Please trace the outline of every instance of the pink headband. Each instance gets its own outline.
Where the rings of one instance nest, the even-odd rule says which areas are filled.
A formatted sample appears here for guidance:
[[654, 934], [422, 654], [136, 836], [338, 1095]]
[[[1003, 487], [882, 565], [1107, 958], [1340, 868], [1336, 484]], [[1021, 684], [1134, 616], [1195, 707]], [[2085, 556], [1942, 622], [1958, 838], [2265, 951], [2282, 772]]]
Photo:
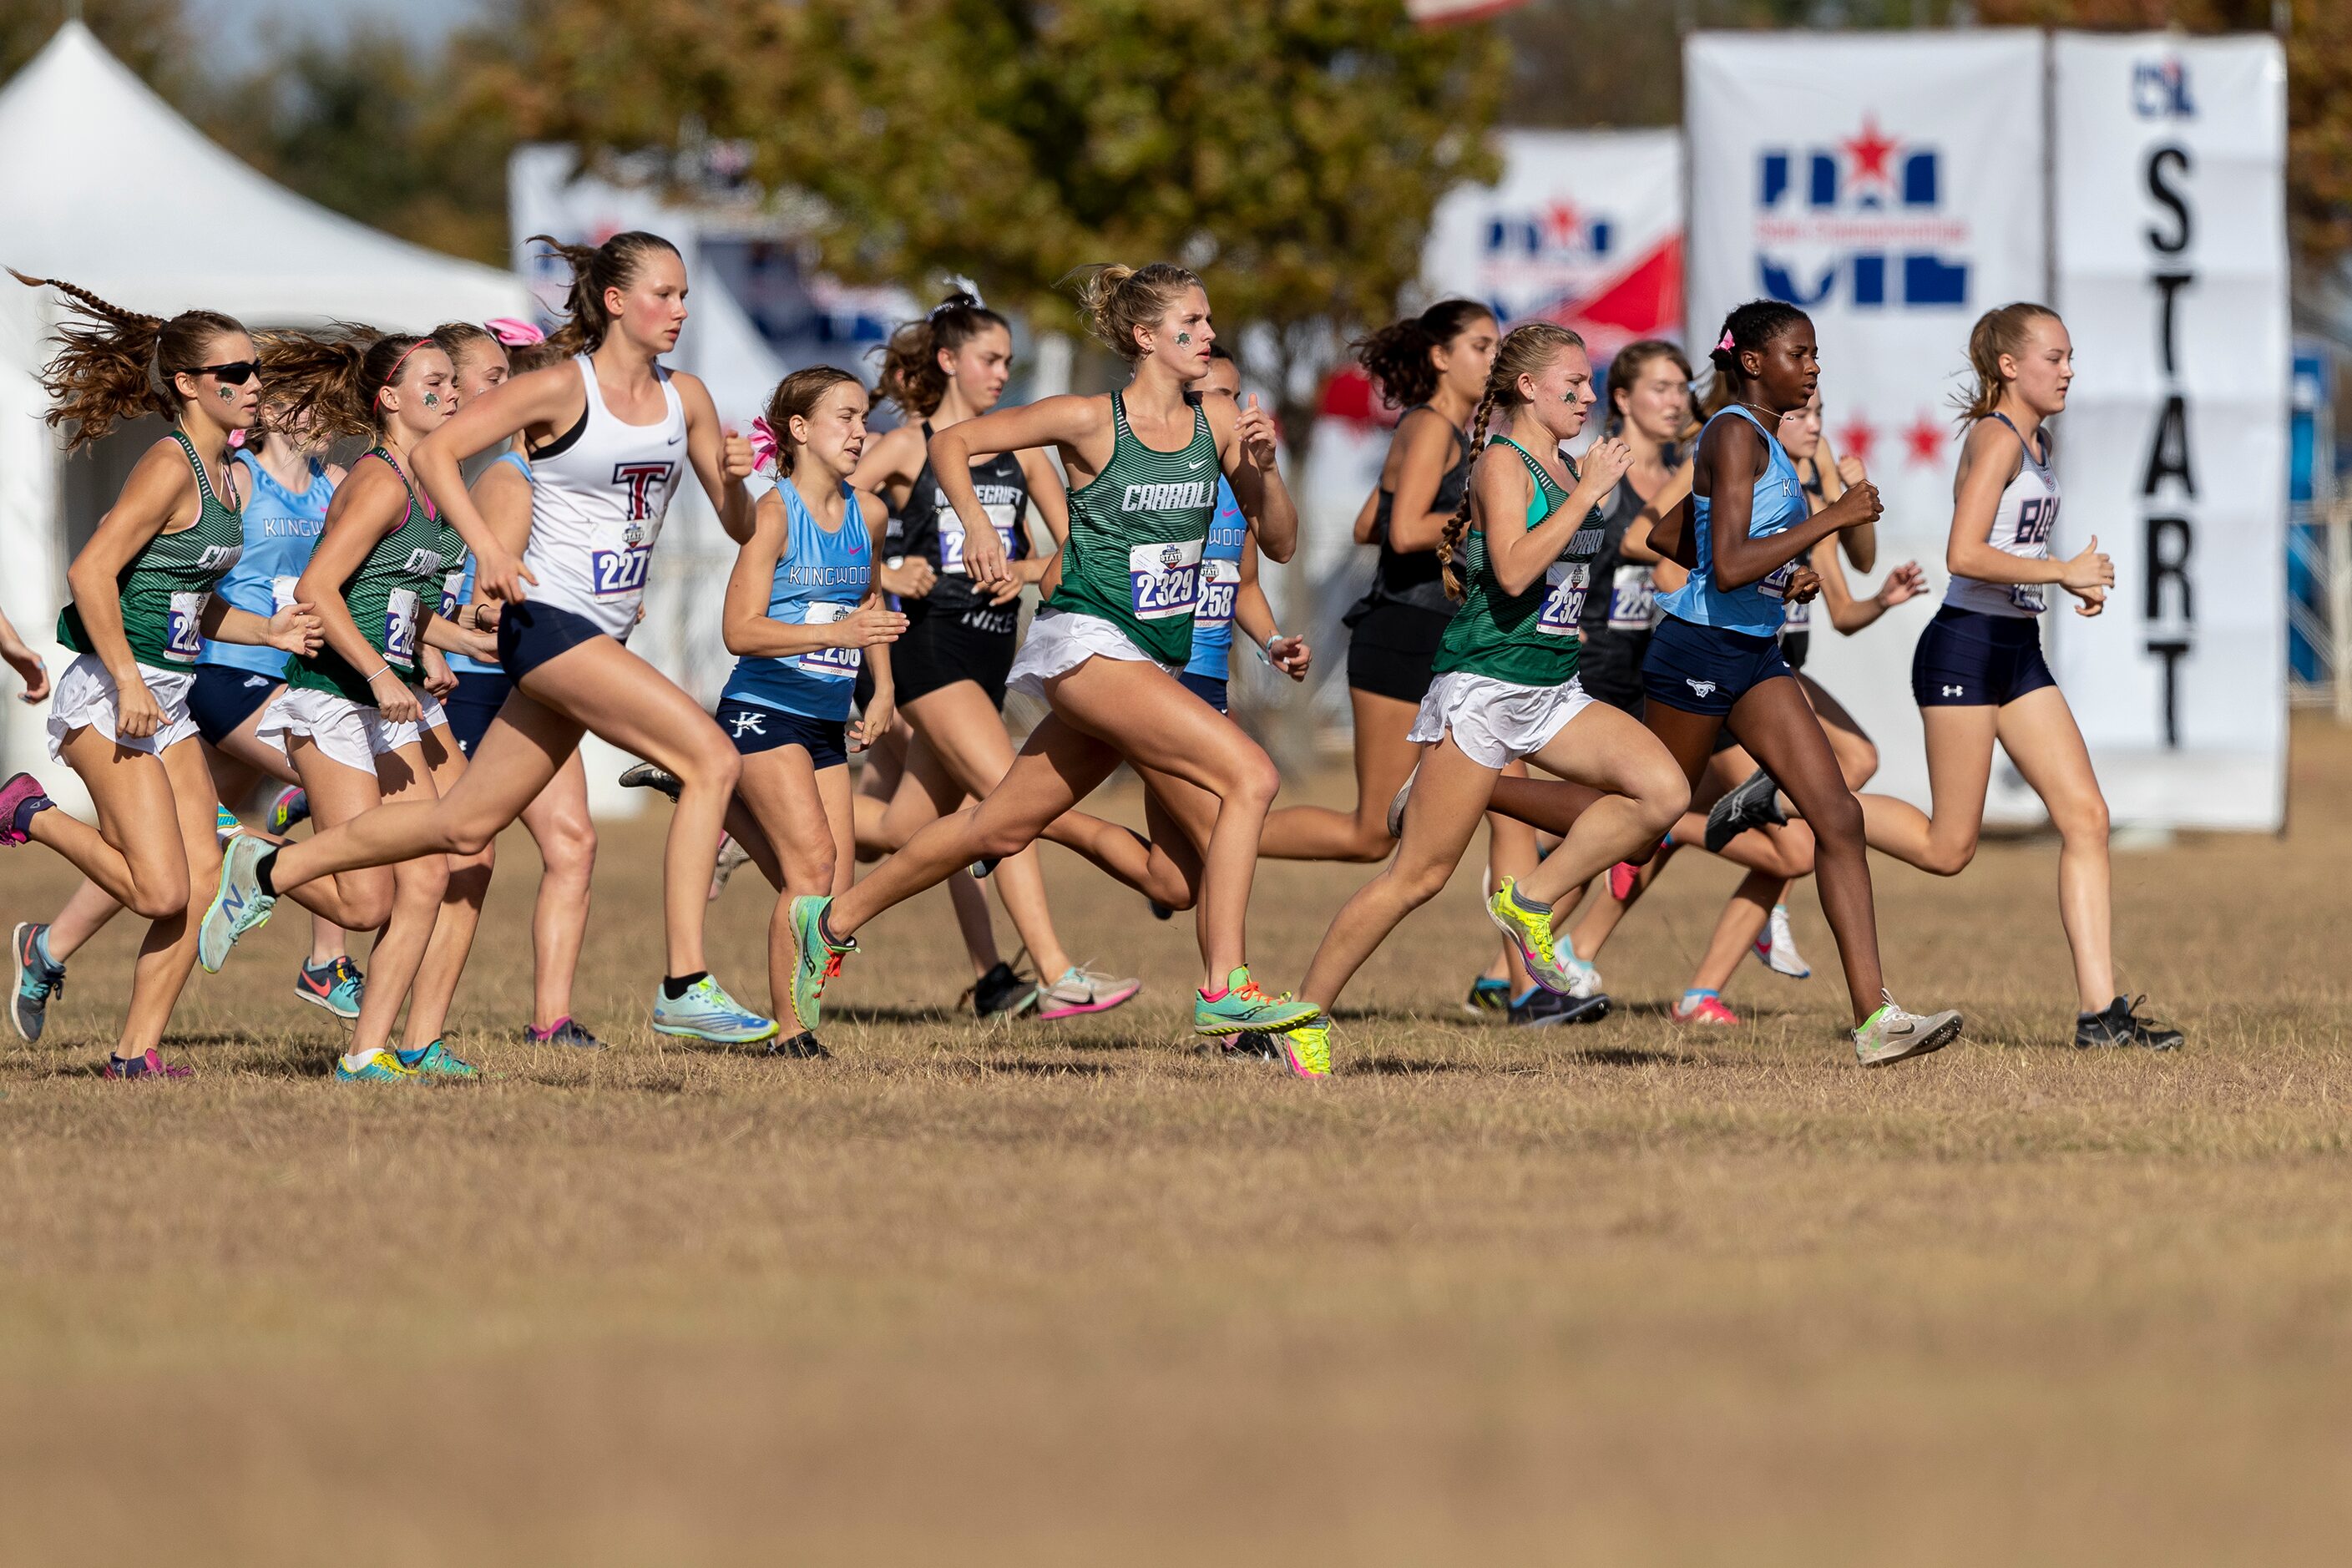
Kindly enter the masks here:
[[418, 338], [396, 359], [377, 395], [377, 402], [381, 401], [382, 392], [395, 384], [406, 359], [420, 348], [435, 342], [429, 334]]
[[780, 456], [780, 443], [774, 431], [763, 416], [757, 416], [751, 423], [751, 441], [756, 466], [763, 469], [772, 469]]
[[512, 347], [538, 343], [545, 341], [546, 333], [536, 324], [513, 318], [488, 319], [483, 325], [502, 345]]

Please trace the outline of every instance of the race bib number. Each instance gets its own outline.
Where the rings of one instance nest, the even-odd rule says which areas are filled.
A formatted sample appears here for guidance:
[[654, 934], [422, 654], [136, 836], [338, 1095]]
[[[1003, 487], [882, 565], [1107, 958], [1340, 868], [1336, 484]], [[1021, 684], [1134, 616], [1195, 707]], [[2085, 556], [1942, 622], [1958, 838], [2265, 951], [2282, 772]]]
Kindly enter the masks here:
[[1129, 551], [1129, 572], [1132, 610], [1139, 620], [1149, 621], [1192, 615], [1197, 598], [1201, 563], [1206, 539], [1197, 539], [1184, 542], [1135, 546]]
[[445, 619], [453, 619], [459, 602], [459, 595], [463, 590], [465, 569], [462, 563], [447, 573], [443, 581], [438, 614]]
[[273, 612], [284, 610], [297, 602], [298, 577], [291, 575], [281, 575], [271, 578], [271, 587]]
[[[966, 534], [962, 521], [951, 507], [942, 506], [938, 510], [936, 525], [940, 545], [941, 574], [968, 574], [964, 563]], [[1011, 505], [992, 504], [982, 508], [996, 531], [1006, 560], [1012, 560], [1017, 518]]]
[[1205, 628], [1213, 631], [1231, 625], [1240, 578], [1240, 563], [1233, 560], [1209, 560], [1202, 563], [1198, 596], [1194, 611], [1195, 635]]
[[1537, 629], [1541, 634], [1555, 636], [1576, 636], [1589, 590], [1591, 567], [1589, 562], [1557, 562], [1546, 570], [1549, 593], [1538, 615]]
[[1784, 605], [1783, 630], [1797, 631], [1809, 629], [1811, 601], [1785, 600]]
[[1622, 563], [1616, 568], [1612, 580], [1608, 626], [1614, 630], [1633, 631], [1652, 629], [1658, 622], [1654, 581], [1650, 566], [1641, 563]]
[[1759, 593], [1768, 598], [1785, 601], [1800, 563], [1792, 558], [1755, 584]]
[[650, 545], [642, 545], [617, 551], [594, 550], [591, 556], [593, 592], [598, 597], [622, 596], [642, 592], [646, 584], [651, 553]]
[[[855, 679], [862, 665], [862, 649], [822, 647], [793, 657], [793, 664], [803, 673], [827, 679]], [[802, 624], [812, 626], [828, 625], [841, 620], [855, 611], [856, 605], [835, 602], [817, 602], [805, 605]]]
[[166, 653], [174, 663], [192, 663], [201, 655], [203, 643], [202, 618], [210, 596], [208, 593], [184, 592], [172, 594], [169, 598]]
[[420, 615], [420, 598], [414, 590], [397, 588], [388, 595], [384, 611], [384, 653], [387, 662], [404, 668], [414, 667]]
[[2021, 611], [2034, 615], [2043, 614], [2047, 606], [2044, 584], [2009, 584], [2009, 593], [2013, 605]]

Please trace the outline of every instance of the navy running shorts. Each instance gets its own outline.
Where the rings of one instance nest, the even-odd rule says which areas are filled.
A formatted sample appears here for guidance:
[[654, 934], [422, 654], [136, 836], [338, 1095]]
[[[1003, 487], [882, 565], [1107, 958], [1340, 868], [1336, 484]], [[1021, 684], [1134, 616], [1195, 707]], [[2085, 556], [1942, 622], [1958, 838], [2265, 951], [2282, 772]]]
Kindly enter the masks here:
[[577, 613], [554, 605], [526, 601], [506, 605], [501, 610], [496, 633], [499, 663], [509, 678], [517, 680], [570, 649], [595, 638], [606, 636], [593, 622]]
[[513, 687], [512, 678], [501, 671], [457, 671], [458, 686], [442, 702], [453, 737], [462, 753], [470, 759]]
[[2057, 684], [2042, 653], [2039, 617], [1995, 616], [1947, 605], [1939, 609], [1916, 644], [1912, 672], [1914, 698], [1920, 706], [2003, 706], [2038, 689]]
[[1739, 699], [1755, 687], [1773, 678], [1794, 678], [1774, 634], [1758, 635], [1697, 626], [1669, 615], [1654, 628], [1642, 670], [1646, 700], [1682, 711], [1718, 716], [1727, 714]]
[[713, 717], [741, 755], [750, 756], [786, 746], [798, 746], [807, 751], [816, 770], [846, 764], [846, 721], [815, 718], [722, 697]]
[[203, 739], [217, 747], [246, 723], [283, 684], [282, 678], [223, 665], [198, 665], [187, 700], [188, 712]]
[[1227, 713], [1229, 682], [1187, 670], [1178, 673], [1180, 684], [1201, 698], [1220, 713]]

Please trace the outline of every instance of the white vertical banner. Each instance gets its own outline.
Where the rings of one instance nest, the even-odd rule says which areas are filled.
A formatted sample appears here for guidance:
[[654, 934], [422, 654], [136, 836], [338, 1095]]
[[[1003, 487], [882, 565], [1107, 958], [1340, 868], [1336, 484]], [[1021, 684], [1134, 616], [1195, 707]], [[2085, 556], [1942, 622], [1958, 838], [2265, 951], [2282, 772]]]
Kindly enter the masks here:
[[2077, 373], [2065, 415], [2055, 423], [2064, 510], [2053, 547], [2077, 551], [2093, 534], [2116, 564], [2116, 586], [2097, 619], [2058, 619], [2054, 668], [2078, 717], [2116, 819], [2195, 826], [2274, 829], [2284, 825], [2286, 732], [2285, 479], [2291, 345], [2284, 191], [2285, 67], [2278, 42], [2265, 34], [2200, 40], [2173, 35], [2060, 35], [2054, 45], [2056, 301], [2075, 345]]
[[1934, 591], [1847, 639], [1816, 613], [1809, 668], [1878, 742], [1883, 767], [1872, 787], [1927, 805], [1922, 728], [1908, 686], [1911, 647], [1942, 593], [1957, 444], [1950, 397], [1962, 383], [1969, 328], [1986, 309], [2045, 292], [2044, 41], [2035, 31], [1987, 29], [1947, 33], [1693, 35], [1685, 48], [1685, 103], [1691, 168], [1688, 226], [1690, 343], [1703, 354], [1731, 307], [1760, 296], [1789, 300], [1812, 316], [1820, 343], [1827, 432], [1839, 453], [1862, 456], [1885, 500], [1875, 573], [1856, 586], [1866, 592], [1888, 567], [1915, 559], [1927, 568]]

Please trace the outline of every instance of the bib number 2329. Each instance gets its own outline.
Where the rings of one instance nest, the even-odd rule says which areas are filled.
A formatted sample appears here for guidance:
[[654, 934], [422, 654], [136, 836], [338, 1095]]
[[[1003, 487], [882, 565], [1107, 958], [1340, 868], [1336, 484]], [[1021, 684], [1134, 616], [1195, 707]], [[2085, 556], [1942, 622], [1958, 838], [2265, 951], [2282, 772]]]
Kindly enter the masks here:
[[1192, 614], [1198, 594], [1201, 565], [1205, 539], [1132, 547], [1129, 552], [1129, 574], [1132, 610], [1139, 620], [1149, 621]]
[[650, 547], [641, 546], [616, 551], [597, 550], [592, 552], [593, 592], [599, 597], [621, 595], [641, 592], [646, 584], [651, 552]]

